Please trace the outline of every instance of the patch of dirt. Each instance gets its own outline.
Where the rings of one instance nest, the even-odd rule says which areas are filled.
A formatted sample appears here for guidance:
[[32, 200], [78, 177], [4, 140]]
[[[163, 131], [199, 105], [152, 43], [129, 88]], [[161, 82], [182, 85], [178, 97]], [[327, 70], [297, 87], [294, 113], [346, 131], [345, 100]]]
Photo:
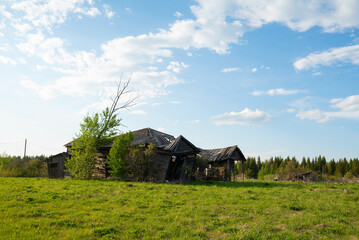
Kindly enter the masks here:
[[327, 227], [327, 225], [322, 223], [323, 224], [318, 224], [313, 227], [315, 228], [323, 228]]

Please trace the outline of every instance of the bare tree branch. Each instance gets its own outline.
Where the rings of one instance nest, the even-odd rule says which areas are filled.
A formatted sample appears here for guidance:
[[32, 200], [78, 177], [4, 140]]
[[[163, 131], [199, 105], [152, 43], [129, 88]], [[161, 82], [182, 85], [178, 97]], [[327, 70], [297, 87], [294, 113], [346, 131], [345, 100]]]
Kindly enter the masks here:
[[123, 96], [132, 92], [131, 90], [128, 90], [129, 85], [131, 81], [132, 75], [129, 77], [127, 81], [123, 83], [122, 80], [122, 74], [120, 80], [117, 84], [117, 90], [114, 98], [112, 97], [111, 96], [112, 103], [110, 108], [109, 109], [109, 115], [108, 113], [106, 120], [105, 118], [105, 123], [99, 134], [97, 138], [99, 140], [106, 131], [110, 122], [111, 122], [112, 117], [116, 114], [116, 112], [122, 109], [126, 109], [132, 107], [137, 104], [134, 102], [137, 100], [138, 96], [134, 97], [130, 97], [127, 101], [120, 106], [119, 107], [117, 106], [119, 101]]

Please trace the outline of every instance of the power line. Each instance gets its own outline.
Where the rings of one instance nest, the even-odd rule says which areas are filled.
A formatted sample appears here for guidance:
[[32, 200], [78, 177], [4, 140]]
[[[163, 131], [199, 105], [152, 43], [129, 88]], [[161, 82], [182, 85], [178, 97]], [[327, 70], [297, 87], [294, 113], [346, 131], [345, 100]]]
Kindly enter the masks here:
[[48, 150], [55, 151], [61, 151], [59, 149], [47, 148], [49, 147], [40, 146], [40, 145], [29, 142], [27, 143], [30, 145], [31, 145], [41, 148]]

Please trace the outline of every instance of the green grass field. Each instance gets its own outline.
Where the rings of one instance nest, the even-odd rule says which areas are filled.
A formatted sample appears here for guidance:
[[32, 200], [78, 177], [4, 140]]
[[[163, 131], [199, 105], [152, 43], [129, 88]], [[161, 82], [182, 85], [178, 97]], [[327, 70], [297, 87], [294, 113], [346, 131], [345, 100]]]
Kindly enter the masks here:
[[196, 182], [184, 185], [177, 185], [146, 183], [136, 183], [100, 180], [64, 180], [29, 178], [0, 178], [0, 239], [7, 239], [359, 239], [359, 184], [307, 183], [290, 183], [254, 181], [233, 183], [223, 182]]

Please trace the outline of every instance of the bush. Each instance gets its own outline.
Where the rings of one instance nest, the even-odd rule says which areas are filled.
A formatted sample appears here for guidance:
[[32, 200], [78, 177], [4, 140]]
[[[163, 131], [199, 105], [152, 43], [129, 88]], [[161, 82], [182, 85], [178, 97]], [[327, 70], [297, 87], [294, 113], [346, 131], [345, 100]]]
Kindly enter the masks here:
[[344, 179], [349, 180], [351, 180], [355, 178], [355, 175], [350, 171], [348, 172], [344, 175]]
[[273, 181], [275, 177], [275, 175], [273, 174], [270, 174], [266, 175], [263, 177], [265, 181]]
[[152, 144], [147, 145], [149, 146], [137, 146], [130, 149], [126, 158], [126, 165], [127, 179], [133, 181], [155, 181], [155, 173], [153, 155], [153, 151], [156, 145]]
[[140, 146], [133, 146], [132, 142], [133, 140], [133, 136], [131, 132], [128, 132], [117, 137], [113, 143], [112, 147], [107, 158], [107, 162], [110, 169], [109, 172], [112, 177], [118, 178], [122, 180], [139, 181], [154, 181], [155, 179], [154, 169], [153, 152], [155, 145], [151, 144], [147, 146], [144, 145]]
[[209, 166], [208, 162], [209, 163], [208, 159], [200, 155], [197, 155], [195, 159], [193, 167], [194, 171], [192, 175], [192, 177], [196, 180], [200, 180], [205, 179], [205, 169]]
[[0, 176], [5, 177], [43, 177], [47, 176], [47, 166], [45, 162], [45, 158], [43, 156], [29, 157], [24, 158], [16, 157], [4, 156], [0, 156]]

